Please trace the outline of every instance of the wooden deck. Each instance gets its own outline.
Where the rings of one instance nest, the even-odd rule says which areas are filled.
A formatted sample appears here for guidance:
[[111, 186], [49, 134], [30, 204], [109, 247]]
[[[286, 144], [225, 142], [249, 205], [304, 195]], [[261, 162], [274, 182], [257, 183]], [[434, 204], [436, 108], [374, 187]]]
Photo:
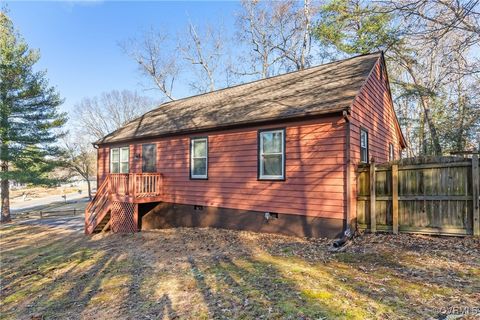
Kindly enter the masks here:
[[109, 174], [109, 193], [111, 201], [117, 201], [133, 203], [141, 203], [161, 201], [163, 190], [163, 186], [162, 175], [159, 173], [131, 173], [127, 174]]
[[[114, 204], [123, 203], [133, 204], [162, 201], [163, 195], [163, 179], [161, 173], [132, 173], [128, 174], [109, 174], [99, 187], [95, 196], [88, 205], [85, 211], [85, 233], [88, 234], [99, 231], [101, 225], [110, 226], [111, 211], [115, 207]], [[132, 229], [136, 229], [135, 225]]]

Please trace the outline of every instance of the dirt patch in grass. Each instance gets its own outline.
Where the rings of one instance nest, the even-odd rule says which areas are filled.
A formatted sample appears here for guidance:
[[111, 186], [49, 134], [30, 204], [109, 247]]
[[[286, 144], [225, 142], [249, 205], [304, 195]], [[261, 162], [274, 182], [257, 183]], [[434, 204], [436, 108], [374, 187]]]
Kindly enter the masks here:
[[480, 240], [471, 238], [445, 238], [403, 235], [396, 236], [378, 235], [364, 235], [359, 238], [343, 253], [328, 253], [329, 241], [321, 239], [313, 240], [246, 232], [209, 229], [171, 229], [129, 234], [110, 234], [87, 237], [81, 234], [40, 226], [12, 225], [0, 228], [1, 266], [1, 319], [57, 318], [80, 319], [305, 319], [414, 319], [443, 318], [450, 309], [473, 310], [480, 302]]

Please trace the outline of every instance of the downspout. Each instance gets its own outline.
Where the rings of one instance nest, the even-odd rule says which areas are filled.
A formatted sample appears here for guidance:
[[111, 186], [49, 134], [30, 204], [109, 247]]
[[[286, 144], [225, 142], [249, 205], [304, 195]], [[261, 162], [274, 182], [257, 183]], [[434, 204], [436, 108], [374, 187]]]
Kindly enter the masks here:
[[345, 229], [343, 235], [340, 239], [335, 240], [332, 244], [333, 248], [331, 251], [336, 251], [343, 247], [347, 242], [353, 238], [353, 235], [351, 223], [351, 173], [350, 166], [351, 162], [350, 149], [350, 126], [349, 109], [344, 109], [342, 115], [345, 122], [345, 129], [346, 147], [345, 151], [346, 165], [346, 180], [345, 184], [346, 192], [346, 205], [345, 220], [346, 218]]
[[346, 218], [346, 224], [345, 233], [351, 233], [351, 211], [350, 213], [351, 207], [351, 203], [350, 199], [351, 195], [351, 173], [350, 167], [351, 163], [350, 150], [350, 126], [349, 111], [344, 109], [343, 113], [343, 117], [345, 121], [346, 139], [346, 155], [345, 153], [346, 161]]

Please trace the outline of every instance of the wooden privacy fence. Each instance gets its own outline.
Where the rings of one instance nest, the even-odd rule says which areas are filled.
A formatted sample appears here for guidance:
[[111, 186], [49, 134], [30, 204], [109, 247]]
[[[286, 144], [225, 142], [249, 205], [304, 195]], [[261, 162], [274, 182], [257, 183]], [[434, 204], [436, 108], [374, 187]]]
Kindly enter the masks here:
[[478, 155], [474, 154], [472, 158], [452, 157], [418, 158], [405, 159], [389, 163], [378, 165], [374, 163], [362, 165], [358, 167], [357, 221], [360, 229], [367, 229], [373, 232], [380, 231], [397, 233], [404, 232], [449, 235], [471, 235], [480, 236], [479, 195], [480, 191]]

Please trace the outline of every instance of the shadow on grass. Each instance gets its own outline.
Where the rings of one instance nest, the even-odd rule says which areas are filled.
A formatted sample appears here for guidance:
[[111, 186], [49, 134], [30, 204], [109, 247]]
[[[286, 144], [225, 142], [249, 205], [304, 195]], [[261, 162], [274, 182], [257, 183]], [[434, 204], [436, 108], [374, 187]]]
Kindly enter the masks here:
[[[455, 296], [472, 295], [473, 279], [464, 287], [456, 286], [450, 289], [448, 283], [441, 283], [436, 277], [423, 282], [411, 275], [421, 271], [421, 262], [407, 266], [407, 262], [390, 252], [368, 253], [343, 253], [332, 256], [325, 253], [314, 256], [315, 250], [324, 250], [323, 244], [301, 240], [297, 242], [291, 238], [276, 241], [274, 248], [263, 245], [263, 236], [220, 230], [179, 229], [130, 235], [110, 235], [92, 238], [73, 233], [49, 234], [45, 227], [13, 229], [2, 235], [1, 245], [15, 239], [19, 250], [12, 247], [1, 257], [5, 264], [2, 268], [1, 312], [5, 318], [17, 318], [21, 315], [69, 318], [129, 318], [133, 319], [220, 318], [330, 318], [341, 319], [430, 317], [436, 315], [432, 308], [435, 303], [453, 301]], [[446, 270], [432, 266], [432, 272]], [[305, 255], [300, 254], [300, 248], [304, 248]], [[28, 241], [29, 236], [33, 239], [33, 243]]]
[[328, 289], [321, 287], [317, 287], [313, 290], [302, 289], [296, 280], [285, 275], [284, 271], [274, 264], [257, 260], [251, 257], [246, 257], [237, 261], [233, 261], [227, 258], [220, 261], [211, 266], [200, 269], [192, 258], [190, 261], [192, 273], [197, 281], [197, 287], [201, 290], [211, 318], [240, 318], [245, 316], [255, 318], [263, 317], [272, 318], [312, 319], [323, 318], [331, 319], [335, 318], [362, 319], [367, 315], [361, 309], [353, 308], [349, 310], [339, 308], [337, 303]]

